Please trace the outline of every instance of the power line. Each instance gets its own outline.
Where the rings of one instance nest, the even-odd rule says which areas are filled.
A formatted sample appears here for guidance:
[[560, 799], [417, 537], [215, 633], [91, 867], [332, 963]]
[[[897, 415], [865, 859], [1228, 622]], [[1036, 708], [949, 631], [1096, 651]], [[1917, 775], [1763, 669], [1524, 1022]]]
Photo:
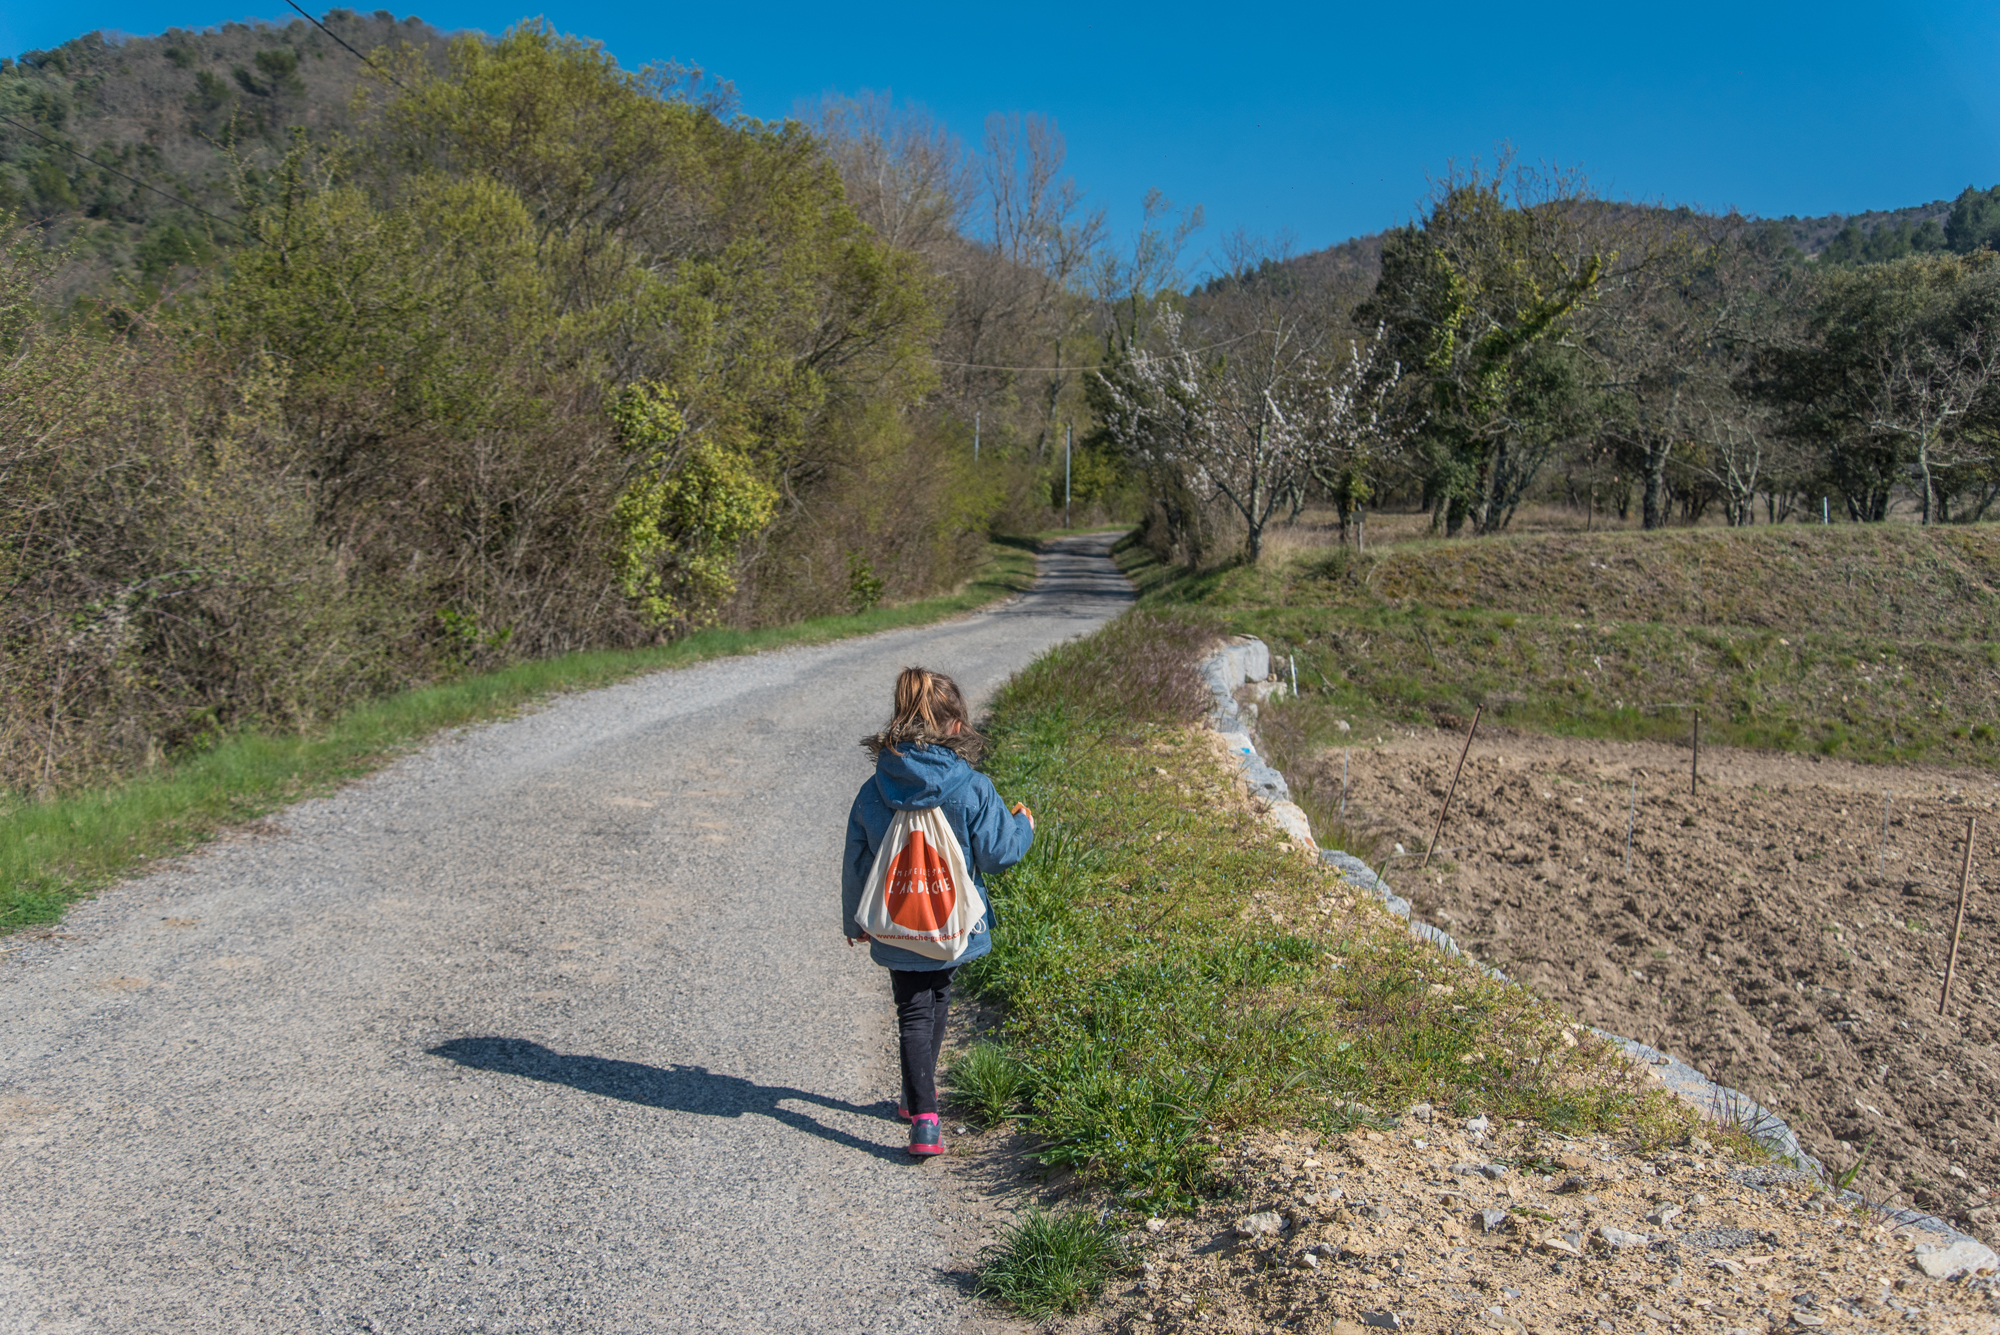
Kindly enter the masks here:
[[410, 91], [407, 87], [368, 57], [341, 38], [293, 0], [286, 0], [288, 5], [340, 45], [406, 93]]
[[[930, 357], [934, 365], [966, 369], [1030, 372], [1068, 372], [1073, 371], [1102, 372], [1106, 367], [1101, 365], [1041, 366], [1016, 366], [962, 362]], [[1195, 354], [1231, 346], [1262, 334], [1278, 332], [1259, 329], [1241, 335], [1202, 346], [1181, 350], [1187, 354]], [[1168, 359], [1157, 354], [1137, 353], [1130, 359], [1136, 363], [1146, 363]]]
[[213, 213], [158, 187], [98, 162], [85, 154], [1, 113], [0, 120], [32, 136], [49, 146], [63, 151], [97, 169], [156, 193], [194, 212], [236, 229], [241, 233], [248, 234], [240, 223]]

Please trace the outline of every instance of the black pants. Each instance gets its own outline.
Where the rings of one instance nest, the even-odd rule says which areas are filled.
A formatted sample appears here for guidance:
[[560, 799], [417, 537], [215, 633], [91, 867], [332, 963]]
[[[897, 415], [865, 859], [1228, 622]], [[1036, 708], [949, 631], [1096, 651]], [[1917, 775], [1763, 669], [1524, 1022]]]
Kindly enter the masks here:
[[937, 1114], [936, 1065], [946, 1032], [949, 1002], [949, 987], [955, 968], [889, 972], [899, 1023], [902, 1073], [901, 1108], [912, 1114]]

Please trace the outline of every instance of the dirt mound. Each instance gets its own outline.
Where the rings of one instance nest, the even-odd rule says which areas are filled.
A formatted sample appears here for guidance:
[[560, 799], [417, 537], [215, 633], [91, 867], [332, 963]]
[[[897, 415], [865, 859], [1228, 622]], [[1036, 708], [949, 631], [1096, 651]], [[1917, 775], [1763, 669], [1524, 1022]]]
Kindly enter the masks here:
[[1797, 1173], [1744, 1167], [1696, 1138], [1684, 1149], [1647, 1153], [1599, 1138], [1565, 1139], [1517, 1126], [1488, 1128], [1439, 1116], [1404, 1119], [1395, 1131], [1253, 1139], [1225, 1161], [1240, 1196], [1135, 1234], [1139, 1276], [1069, 1329], [1243, 1332], [1291, 1329], [1327, 1335], [1357, 1335], [1373, 1329], [1543, 1331], [1692, 1329], [1729, 1332], [1920, 1325], [1931, 1332], [1991, 1332], [2000, 1307], [1993, 1277], [1933, 1279], [1920, 1266], [1917, 1252], [1937, 1239], [1891, 1229], [1871, 1216], [1844, 1208]]
[[[1779, 1113], [1835, 1174], [1861, 1163], [1852, 1185], [1870, 1198], [1930, 1210], [1992, 1244], [2000, 1231], [2000, 1046], [1996, 1046], [2000, 903], [1991, 888], [2000, 850], [1993, 777], [1951, 771], [1868, 767], [1757, 752], [1703, 751], [1701, 795], [1690, 797], [1686, 749], [1517, 735], [1482, 736], [1475, 746], [1442, 841], [1450, 856], [1419, 876], [1413, 856], [1385, 867], [1388, 882], [1474, 954], [1558, 999], [1585, 1021], [1669, 1051]], [[1437, 811], [1463, 738], [1430, 733], [1352, 752], [1350, 807], [1419, 851]], [[1972, 893], [1949, 1014], [1937, 1014], [1968, 814], [1981, 816]], [[1628, 819], [1633, 828], [1630, 870], [1624, 865]]]

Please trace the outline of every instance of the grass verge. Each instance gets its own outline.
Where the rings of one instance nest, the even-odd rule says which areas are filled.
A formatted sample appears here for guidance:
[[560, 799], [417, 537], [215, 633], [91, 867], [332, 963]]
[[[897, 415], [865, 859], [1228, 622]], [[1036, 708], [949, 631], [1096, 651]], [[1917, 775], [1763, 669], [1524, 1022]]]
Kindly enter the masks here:
[[1321, 864], [1278, 840], [1242, 800], [1209, 735], [1190, 723], [1207, 705], [1192, 660], [1211, 628], [1192, 618], [1135, 614], [1045, 655], [1000, 692], [991, 723], [988, 771], [1005, 795], [1028, 801], [1043, 818], [1031, 855], [993, 887], [998, 926], [993, 953], [960, 971], [965, 987], [1004, 1008], [1011, 1105], [1042, 1163], [1103, 1183], [1130, 1205], [1170, 1209], [1221, 1189], [1210, 1162], [1228, 1136], [1263, 1126], [1301, 1126], [1334, 1133], [1423, 1101], [1467, 1116], [1480, 1111], [1568, 1132], [1625, 1127], [1642, 1140], [1665, 1138], [1685, 1127], [1689, 1116], [1662, 1096], [1638, 1090], [1603, 1045], [1542, 1000], [1410, 938], [1403, 923]]
[[241, 734], [145, 777], [48, 801], [16, 800], [0, 809], [0, 935], [57, 919], [69, 903], [119, 878], [147, 860], [181, 852], [233, 824], [242, 823], [366, 773], [443, 729], [491, 721], [556, 693], [600, 687], [640, 674], [769, 649], [809, 645], [941, 620], [1026, 590], [1034, 578], [1033, 543], [995, 543], [983, 572], [955, 594], [759, 631], [710, 630], [659, 648], [577, 653], [518, 665], [384, 698], [352, 710], [321, 732], [305, 735]]

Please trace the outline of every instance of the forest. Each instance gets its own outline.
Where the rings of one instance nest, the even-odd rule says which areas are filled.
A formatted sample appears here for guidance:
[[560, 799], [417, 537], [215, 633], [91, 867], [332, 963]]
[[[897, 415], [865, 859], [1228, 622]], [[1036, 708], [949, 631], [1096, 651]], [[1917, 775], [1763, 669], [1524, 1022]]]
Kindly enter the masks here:
[[1267, 528], [1324, 505], [1359, 545], [1372, 508], [1421, 508], [1445, 538], [1501, 532], [1524, 501], [1550, 499], [1642, 525], [1789, 522], [1979, 522], [1999, 495], [1998, 188], [1848, 223], [1768, 221], [1600, 199], [1579, 174], [1500, 161], [1447, 174], [1408, 225], [1302, 257], [1244, 235], [1203, 241], [1201, 209], [1150, 196], [1138, 231], [1120, 238], [1066, 168], [1063, 136], [1046, 117], [996, 113], [970, 147], [921, 110], [871, 95], [828, 98], [779, 123], [741, 115], [730, 87], [691, 67], [622, 68], [598, 46], [531, 21], [494, 39], [336, 9], [320, 19], [110, 40], [96, 33], [0, 67], [0, 792], [46, 793], [135, 771], [246, 727], [311, 728], [361, 699], [520, 658], [665, 641], [706, 625], [764, 626], [948, 589], [972, 572], [990, 535], [1085, 521], [1133, 521], [1161, 557], [1192, 565], [1258, 558]]

